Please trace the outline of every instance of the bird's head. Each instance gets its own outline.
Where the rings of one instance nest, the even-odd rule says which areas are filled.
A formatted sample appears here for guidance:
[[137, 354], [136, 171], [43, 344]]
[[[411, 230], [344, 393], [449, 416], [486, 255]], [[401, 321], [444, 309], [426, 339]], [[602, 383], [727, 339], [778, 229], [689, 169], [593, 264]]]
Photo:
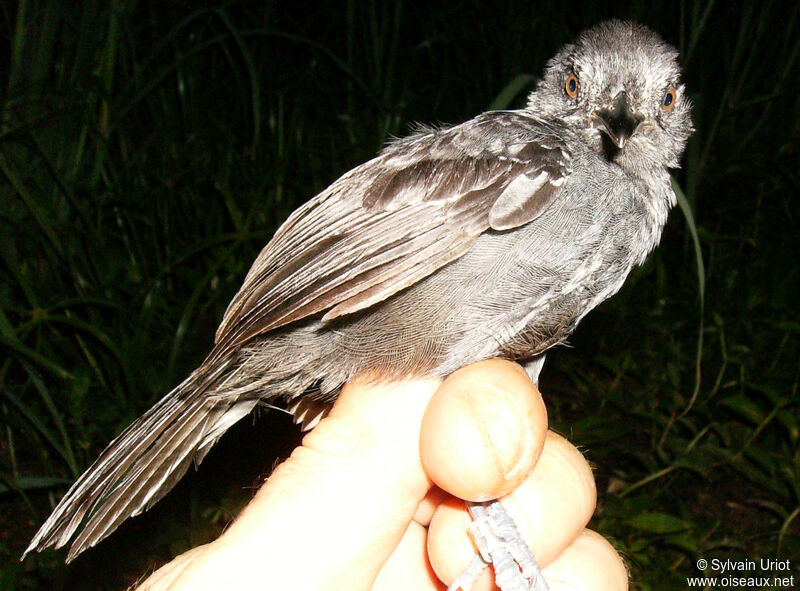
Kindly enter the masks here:
[[681, 82], [677, 51], [646, 27], [634, 23], [611, 20], [599, 24], [581, 34], [575, 43], [566, 45], [548, 64], [544, 76], [529, 97], [528, 108], [539, 116], [557, 118], [581, 135], [594, 150], [631, 172], [641, 173], [654, 168], [677, 167], [687, 140], [693, 130], [690, 113], [691, 105]]

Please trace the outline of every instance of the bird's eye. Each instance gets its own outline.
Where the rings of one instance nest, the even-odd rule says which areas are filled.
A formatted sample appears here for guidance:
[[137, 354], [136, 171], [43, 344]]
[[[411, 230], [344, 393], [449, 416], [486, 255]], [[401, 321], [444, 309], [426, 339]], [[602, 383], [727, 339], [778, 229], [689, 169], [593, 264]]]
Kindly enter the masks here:
[[578, 95], [579, 87], [578, 80], [577, 76], [572, 72], [568, 77], [565, 84], [565, 91], [568, 96], [575, 99]]
[[674, 88], [670, 87], [666, 93], [663, 100], [662, 107], [662, 111], [667, 111], [671, 110], [674, 106], [676, 101], [676, 92]]

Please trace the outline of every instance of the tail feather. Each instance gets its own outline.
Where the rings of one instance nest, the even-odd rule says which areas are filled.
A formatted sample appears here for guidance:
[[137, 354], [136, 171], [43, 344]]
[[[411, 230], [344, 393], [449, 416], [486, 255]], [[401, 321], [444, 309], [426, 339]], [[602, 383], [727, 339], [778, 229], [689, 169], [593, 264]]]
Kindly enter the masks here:
[[205, 405], [198, 404], [186, 414], [181, 415], [178, 422], [173, 422], [158, 439], [158, 445], [150, 448], [124, 476], [117, 486], [102, 499], [102, 505], [90, 516], [89, 520], [74, 542], [69, 555], [78, 552], [89, 546], [91, 541], [101, 539], [114, 529], [126, 518], [140, 513], [149, 507], [149, 502], [162, 488], [168, 473], [174, 473], [180, 477], [186, 472], [191, 461], [185, 461], [192, 453], [202, 435], [202, 423], [207, 420]]
[[51, 546], [58, 548], [64, 546], [80, 528], [80, 533], [72, 543], [67, 562], [111, 533], [126, 519], [148, 509], [165, 495], [185, 473], [193, 461], [198, 464], [216, 440], [235, 422], [250, 412], [256, 403], [257, 399], [237, 400], [208, 394], [208, 381], [191, 376], [113, 440], [91, 467], [76, 481], [35, 536], [24, 554]]
[[34, 537], [23, 557], [30, 551], [35, 549], [40, 550], [50, 546], [57, 548], [64, 546], [79, 527], [85, 516], [114, 485], [119, 480], [120, 474], [130, 467], [135, 460], [136, 451], [151, 445], [158, 435], [158, 421], [162, 416], [176, 414], [176, 404], [180, 400], [174, 396], [175, 392], [167, 395], [145, 414], [133, 423], [108, 445], [98, 458], [73, 485]]

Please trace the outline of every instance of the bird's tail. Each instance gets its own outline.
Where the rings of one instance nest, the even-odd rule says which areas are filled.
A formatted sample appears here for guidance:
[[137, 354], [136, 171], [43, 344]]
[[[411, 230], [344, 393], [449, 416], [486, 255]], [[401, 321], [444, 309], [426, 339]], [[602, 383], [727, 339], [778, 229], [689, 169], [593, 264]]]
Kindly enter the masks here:
[[185, 473], [192, 462], [198, 465], [210, 448], [227, 429], [251, 411], [258, 401], [255, 397], [246, 399], [218, 396], [210, 390], [216, 380], [194, 373], [114, 439], [91, 466], [73, 485], [35, 536], [23, 556], [33, 550], [41, 550], [49, 546], [62, 547], [78, 532], [68, 554], [67, 563], [111, 533], [126, 519], [147, 510], [167, 493]]

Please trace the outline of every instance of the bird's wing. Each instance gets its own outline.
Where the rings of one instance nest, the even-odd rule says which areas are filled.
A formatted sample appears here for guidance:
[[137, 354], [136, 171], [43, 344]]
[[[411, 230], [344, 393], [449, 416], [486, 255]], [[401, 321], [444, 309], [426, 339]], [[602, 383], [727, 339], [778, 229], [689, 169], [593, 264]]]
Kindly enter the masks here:
[[488, 230], [504, 231], [526, 224], [540, 215], [557, 196], [569, 171], [570, 155], [563, 142], [546, 123], [520, 111], [488, 112], [466, 123], [446, 129], [424, 129], [387, 147], [378, 157], [351, 171], [290, 216], [256, 259], [242, 287], [230, 304], [216, 335], [216, 354], [231, 350], [257, 335], [322, 311], [325, 321], [366, 308], [412, 285], [464, 254], [481, 233]]

